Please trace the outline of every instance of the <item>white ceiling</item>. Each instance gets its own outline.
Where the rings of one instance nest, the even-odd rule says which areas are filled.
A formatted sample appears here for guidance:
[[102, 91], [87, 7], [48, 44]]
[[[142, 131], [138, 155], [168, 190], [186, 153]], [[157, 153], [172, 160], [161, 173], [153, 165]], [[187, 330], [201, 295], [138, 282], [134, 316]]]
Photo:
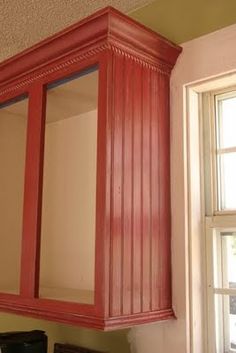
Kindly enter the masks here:
[[115, 7], [123, 12], [129, 12], [154, 1], [142, 0], [57, 0], [0, 0], [0, 62], [13, 55], [29, 47], [43, 39], [74, 23], [96, 11], [98, 9], [109, 5]]

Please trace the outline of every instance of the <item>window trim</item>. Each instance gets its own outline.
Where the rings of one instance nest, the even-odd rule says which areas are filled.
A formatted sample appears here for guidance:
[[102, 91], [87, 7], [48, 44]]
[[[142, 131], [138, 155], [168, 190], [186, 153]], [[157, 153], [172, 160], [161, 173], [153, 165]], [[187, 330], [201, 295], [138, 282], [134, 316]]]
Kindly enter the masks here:
[[[221, 92], [226, 88], [235, 87], [236, 83], [236, 72], [234, 71], [211, 78], [203, 79], [183, 86], [184, 136], [184, 153], [186, 157], [185, 168], [185, 191], [187, 207], [187, 215], [186, 219], [187, 229], [186, 248], [188, 253], [187, 260], [187, 290], [186, 295], [190, 297], [187, 301], [187, 323], [189, 331], [188, 352], [190, 353], [214, 352], [211, 348], [211, 344], [208, 340], [210, 330], [207, 324], [207, 308], [206, 273], [207, 269], [206, 258], [206, 245], [202, 235], [205, 230], [205, 201], [203, 192], [205, 180], [203, 174], [204, 157], [201, 152], [203, 147], [203, 140], [201, 135], [203, 119], [202, 103], [203, 93], [208, 94], [213, 90], [216, 92]], [[231, 224], [232, 212], [224, 212], [226, 219], [225, 223]], [[193, 174], [195, 173], [200, 178], [199, 182], [195, 184]], [[218, 212], [215, 212], [214, 217], [218, 217]], [[194, 165], [197, 159], [199, 166]], [[202, 293], [199, 296], [199, 287]], [[194, 124], [195, 129], [191, 128]], [[200, 322], [196, 327], [196, 323]]]
[[[206, 285], [207, 295], [207, 312], [208, 334], [208, 348], [210, 353], [220, 352], [223, 346], [225, 351], [234, 353], [236, 351], [230, 349], [230, 325], [229, 316], [226, 312], [229, 308], [228, 300], [230, 295], [236, 295], [236, 289], [226, 289], [223, 282], [219, 288], [215, 287], [214, 282], [214, 272], [218, 266], [223, 271], [223, 264], [214, 265], [214, 247], [217, 246], [217, 253], [222, 253], [222, 246], [219, 242], [217, 232], [225, 229], [228, 231], [236, 229], [236, 210], [225, 210], [223, 204], [224, 196], [219, 197], [224, 190], [222, 184], [217, 180], [222, 171], [220, 168], [219, 160], [220, 144], [219, 146], [220, 137], [218, 102], [225, 98], [235, 97], [236, 90], [231, 87], [227, 87], [220, 91], [213, 90], [207, 93], [202, 93], [203, 108], [201, 117], [203, 130], [202, 133], [202, 148], [201, 153], [205, 158], [201, 175], [205, 179], [204, 184], [205, 189], [203, 189], [207, 204], [205, 221], [206, 223], [205, 233], [206, 245], [206, 251], [207, 281]], [[216, 294], [224, 295], [221, 299], [222, 311], [222, 317], [217, 319], [215, 309], [217, 302]], [[206, 162], [208, 162], [210, 170], [206, 176], [205, 173]], [[223, 333], [217, 338], [216, 331]], [[223, 280], [223, 272], [222, 274], [222, 282]]]
[[[214, 280], [216, 268], [223, 270], [223, 263], [214, 264], [214, 248], [217, 247], [217, 254], [223, 251], [218, 232], [223, 229], [230, 230], [230, 227], [236, 227], [236, 210], [225, 210], [223, 204], [224, 196], [220, 195], [224, 191], [222, 186], [218, 179], [221, 173], [219, 161], [219, 154], [221, 151], [219, 143], [220, 137], [218, 102], [223, 98], [227, 98], [235, 96], [235, 91], [228, 91], [232, 88], [227, 88], [224, 92], [219, 94], [214, 90], [209, 93], [201, 93], [203, 104], [202, 125], [203, 129], [202, 134], [202, 148], [201, 153], [205, 158], [201, 175], [205, 179], [203, 191], [207, 202], [207, 210], [205, 235], [206, 243], [206, 251], [207, 281], [206, 285], [207, 295], [207, 308], [208, 338], [209, 352], [221, 351], [222, 347], [228, 352], [233, 352], [230, 348], [230, 324], [228, 312], [229, 308], [228, 300], [230, 295], [236, 295], [236, 289], [227, 289], [222, 282], [218, 289], [214, 284]], [[222, 305], [221, 312], [223, 316], [217, 319], [217, 314], [215, 310], [217, 303], [217, 294], [224, 296], [219, 298], [218, 305]], [[210, 170], [205, 177], [206, 162]], [[231, 215], [230, 220], [230, 224], [227, 224], [229, 220], [229, 215]], [[220, 336], [215, 335], [217, 330]], [[213, 216], [218, 215], [217, 218]]]
[[[229, 319], [227, 319], [226, 311], [228, 311], [228, 307], [227, 299], [230, 296], [236, 296], [236, 288], [226, 288], [223, 282], [216, 287], [214, 283], [216, 274], [214, 272], [214, 268], [218, 267], [223, 268], [222, 257], [216, 258], [220, 262], [216, 265], [213, 264], [214, 260], [214, 251], [222, 253], [224, 250], [220, 241], [220, 235], [216, 233], [218, 233], [227, 230], [227, 232], [235, 232], [236, 227], [229, 226], [232, 228], [225, 227], [225, 223], [219, 223], [219, 220], [216, 228], [213, 220], [212, 222], [212, 217], [206, 217], [206, 227], [205, 229], [206, 241], [207, 269], [207, 301], [208, 305], [207, 310], [207, 317], [209, 330], [208, 345], [209, 353], [215, 353], [215, 346], [220, 351], [219, 347], [224, 347], [224, 350], [230, 353], [235, 353], [235, 350], [230, 350], [230, 343], [229, 326], [230, 324]], [[223, 321], [221, 316], [218, 320], [216, 320], [215, 305], [214, 306], [215, 296], [217, 294], [226, 296], [221, 299], [223, 304], [222, 311], [224, 312]], [[216, 326], [218, 326], [218, 331], [223, 332], [222, 336], [218, 337], [218, 341], [216, 338]], [[223, 273], [222, 275], [222, 282], [223, 280]], [[226, 326], [228, 329], [226, 330]]]
[[[209, 92], [205, 92], [199, 93], [199, 98], [202, 102], [202, 113], [200, 113], [202, 122], [202, 133], [204, 136], [202, 143], [203, 146], [206, 142], [208, 146], [204, 146], [201, 152], [204, 156], [204, 158], [211, 162], [209, 164], [209, 169], [207, 179], [204, 175], [205, 190], [209, 190], [209, 194], [205, 196], [207, 205], [206, 210], [206, 215], [225, 215], [236, 214], [236, 210], [224, 209], [223, 205], [221, 205], [221, 201], [219, 195], [223, 190], [223, 185], [218, 185], [217, 178], [217, 174], [220, 175], [220, 167], [218, 161], [217, 163], [218, 154], [219, 152], [226, 153], [236, 152], [236, 146], [228, 148], [220, 149], [217, 145], [217, 141], [220, 138], [217, 136], [219, 129], [217, 128], [218, 118], [217, 103], [222, 97], [229, 98], [236, 96], [236, 86], [231, 86], [220, 90], [212, 90]], [[205, 115], [209, 117], [209, 119], [204, 119]], [[218, 153], [212, 153], [212, 149]], [[204, 162], [205, 166], [208, 163]], [[215, 172], [218, 168], [218, 173]]]

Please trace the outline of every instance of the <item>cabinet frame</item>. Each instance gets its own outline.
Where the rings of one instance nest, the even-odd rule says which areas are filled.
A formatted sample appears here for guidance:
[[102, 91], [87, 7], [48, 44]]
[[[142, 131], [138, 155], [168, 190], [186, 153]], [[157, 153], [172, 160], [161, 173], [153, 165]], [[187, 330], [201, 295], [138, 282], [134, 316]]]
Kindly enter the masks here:
[[[103, 237], [105, 233], [102, 228], [104, 224], [105, 217], [104, 212], [105, 208], [104, 204], [105, 200], [103, 194], [105, 193], [107, 180], [104, 175], [107, 169], [106, 164], [106, 126], [107, 124], [106, 119], [107, 115], [106, 111], [107, 93], [106, 86], [108, 61], [107, 60], [107, 54], [102, 53], [94, 56], [91, 60], [87, 60], [66, 68], [63, 72], [59, 71], [48, 75], [25, 90], [15, 92], [14, 95], [10, 94], [0, 100], [0, 104], [13, 100], [22, 95], [26, 95], [29, 97], [27, 131], [24, 196], [22, 241], [21, 256], [21, 267], [20, 290], [19, 295], [0, 293], [0, 299], [8, 300], [12, 300], [12, 307], [16, 304], [25, 305], [31, 304], [34, 308], [40, 307], [47, 310], [50, 305], [50, 310], [60, 310], [73, 312], [88, 313], [91, 315], [100, 315], [104, 312], [102, 293], [105, 292], [103, 275], [104, 271], [104, 260], [105, 256], [96, 256], [105, 252], [103, 248], [104, 241]], [[95, 299], [94, 304], [83, 304], [66, 302], [38, 297], [39, 287], [39, 275], [41, 223], [43, 175], [44, 147], [46, 100], [47, 86], [55, 81], [66, 78], [95, 66], [98, 67], [99, 76], [98, 85], [98, 114], [97, 171], [96, 222], [95, 267], [100, 269], [95, 272]]]
[[[119, 153], [123, 153], [125, 139], [124, 128], [120, 126], [121, 105], [124, 109], [135, 110], [135, 103], [132, 107], [127, 100], [125, 109], [122, 83], [119, 79], [125, 72], [122, 65], [126, 65], [127, 74], [132, 75], [133, 70], [140, 75], [140, 84], [135, 101], [144, 100], [152, 101], [152, 111], [157, 110], [160, 115], [164, 134], [159, 140], [165, 150], [162, 159], [169, 153], [168, 121], [169, 111], [169, 76], [181, 49], [112, 8], [108, 7], [80, 22], [4, 62], [0, 66], [2, 73], [0, 79], [0, 104], [23, 94], [28, 94], [29, 100], [25, 176], [20, 291], [19, 295], [0, 293], [0, 310], [67, 323], [106, 330], [159, 320], [173, 318], [174, 314], [170, 304], [170, 282], [167, 294], [165, 287], [170, 279], [170, 274], [160, 273], [150, 273], [149, 278], [145, 279], [145, 274], [140, 272], [142, 284], [140, 288], [140, 303], [136, 304], [132, 297], [136, 284], [136, 279], [132, 279], [133, 286], [129, 284], [130, 278], [116, 266], [114, 260], [124, 261], [122, 271], [125, 271], [125, 259], [118, 249], [122, 239], [115, 235], [119, 230], [120, 224], [114, 223], [116, 208], [121, 207], [117, 190], [119, 182], [116, 178], [114, 164], [120, 158]], [[53, 82], [84, 70], [98, 64], [99, 78], [98, 103], [97, 182], [96, 201], [95, 300], [94, 305], [64, 302], [50, 299], [38, 298], [42, 195], [44, 140], [46, 100], [46, 86]], [[145, 297], [145, 288], [152, 288], [153, 282], [158, 288], [157, 280], [161, 280], [164, 287], [156, 304], [150, 304], [149, 294]], [[161, 86], [163, 91], [160, 95], [161, 106], [153, 102], [146, 92], [142, 95], [145, 86], [144, 74], [149, 76], [150, 86], [153, 90], [153, 95]], [[144, 255], [145, 241], [142, 235], [136, 249], [131, 250], [140, 252], [140, 260], [136, 263], [136, 267], [141, 266], [143, 270], [146, 262], [154, 261], [148, 258], [148, 249]], [[161, 260], [160, 267], [165, 263], [170, 267], [170, 218], [163, 250], [169, 257]], [[156, 172], [160, 173], [159, 168], [163, 168], [162, 177], [169, 184], [169, 164], [167, 159], [162, 166], [157, 166]], [[162, 201], [168, 212], [162, 215], [165, 225], [170, 214], [170, 200]], [[140, 208], [143, 212], [145, 205], [143, 196], [139, 196]], [[124, 288], [116, 291], [116, 280], [122, 281]], [[139, 158], [148, 158], [148, 151], [141, 150]], [[139, 134], [134, 131], [134, 142], [138, 146]], [[127, 293], [131, 293], [130, 302], [125, 306]], [[145, 173], [141, 171], [140, 178], [145, 178]], [[157, 260], [150, 266], [159, 266]], [[144, 123], [143, 119], [140, 128], [143, 132]], [[142, 142], [149, 137], [142, 135]], [[155, 75], [161, 75], [160, 83]], [[130, 272], [136, 268], [134, 263]], [[125, 222], [122, 216], [119, 222]], [[120, 167], [124, 169], [124, 163]]]

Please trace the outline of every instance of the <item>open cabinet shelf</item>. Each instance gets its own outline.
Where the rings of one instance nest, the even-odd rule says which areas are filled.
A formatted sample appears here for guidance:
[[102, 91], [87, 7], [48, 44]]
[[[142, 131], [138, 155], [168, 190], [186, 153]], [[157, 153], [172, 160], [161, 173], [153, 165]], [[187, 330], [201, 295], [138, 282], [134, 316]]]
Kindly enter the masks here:
[[0, 310], [104, 330], [173, 318], [174, 314], [171, 305], [171, 267], [170, 164], [169, 107], [169, 82], [170, 74], [180, 52], [180, 48], [112, 8], [108, 7], [14, 57], [0, 64], [0, 162], [3, 167], [0, 177], [0, 243], [1, 247], [0, 268]]

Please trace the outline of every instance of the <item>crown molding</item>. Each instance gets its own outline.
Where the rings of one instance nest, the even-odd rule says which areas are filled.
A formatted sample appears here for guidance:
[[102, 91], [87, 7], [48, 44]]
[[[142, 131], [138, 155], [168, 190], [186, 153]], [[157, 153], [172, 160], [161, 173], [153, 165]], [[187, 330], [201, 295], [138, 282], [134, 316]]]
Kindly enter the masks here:
[[[72, 26], [20, 53], [5, 61], [0, 64], [0, 88], [24, 76], [22, 82], [18, 83], [18, 87], [38, 78], [40, 74], [35, 73], [38, 70], [60, 58], [65, 58], [65, 62], [60, 65], [68, 65], [72, 62], [66, 59], [67, 55], [72, 55], [77, 52], [76, 56], [73, 60], [80, 61], [89, 56], [93, 55], [94, 51], [101, 51], [107, 48], [111, 48], [117, 52], [122, 53], [122, 48], [129, 51], [129, 56], [142, 62], [142, 56], [152, 67], [157, 67], [165, 73], [169, 73], [174, 65], [178, 56], [182, 49], [159, 35], [111, 7], [107, 7]], [[55, 70], [60, 67], [56, 65]], [[40, 75], [46, 75], [46, 72]], [[94, 48], [92, 51], [91, 46]]]

